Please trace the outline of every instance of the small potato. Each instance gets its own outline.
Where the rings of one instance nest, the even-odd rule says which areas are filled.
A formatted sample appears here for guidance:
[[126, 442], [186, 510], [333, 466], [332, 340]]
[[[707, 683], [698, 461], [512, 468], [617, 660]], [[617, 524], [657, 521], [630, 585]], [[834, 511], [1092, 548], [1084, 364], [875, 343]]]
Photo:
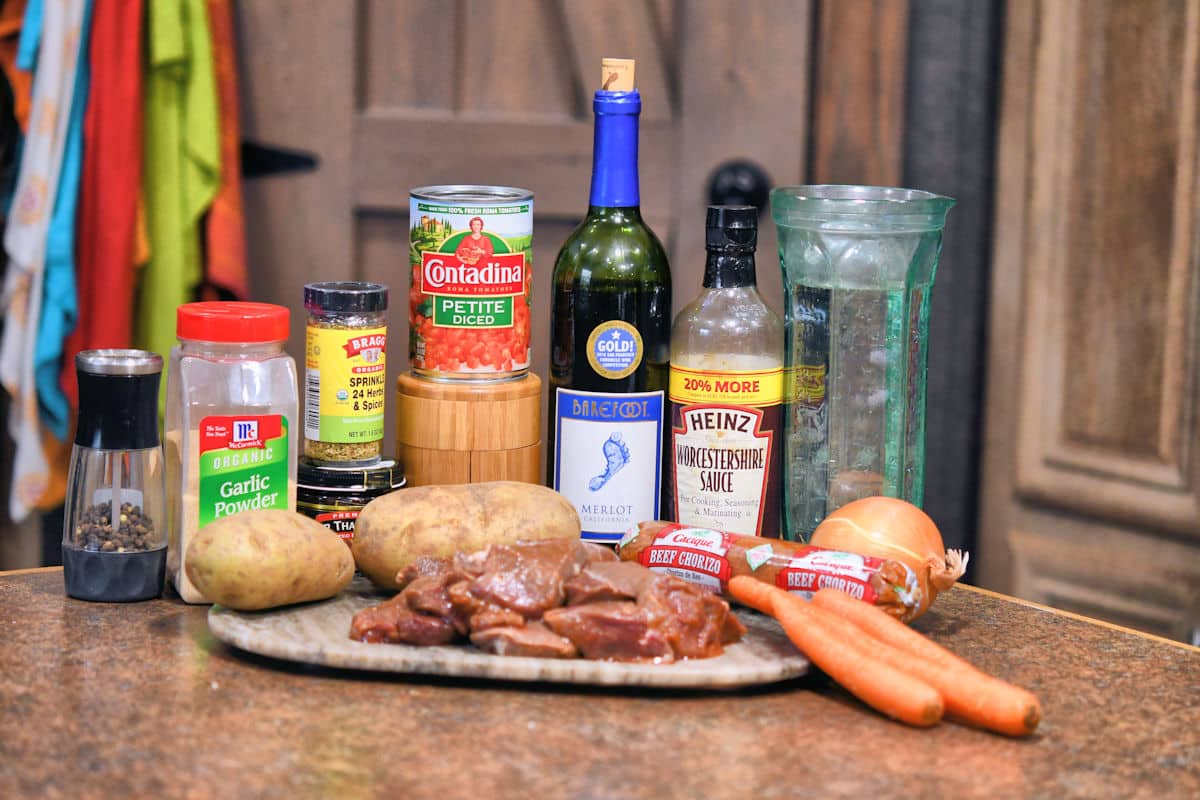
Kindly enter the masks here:
[[199, 530], [190, 543], [184, 560], [187, 577], [208, 600], [240, 611], [257, 610], [332, 597], [347, 586], [354, 576], [354, 560], [345, 544], [335, 533], [319, 523], [298, 513], [277, 509], [245, 511], [216, 520]]
[[399, 490], [372, 500], [359, 515], [351, 547], [357, 567], [379, 586], [397, 589], [396, 575], [420, 556], [446, 557], [458, 552], [470, 552], [495, 544], [506, 544], [522, 540], [579, 537], [581, 529], [579, 517], [570, 501], [551, 489], [529, 483], [498, 481], [485, 483], [412, 487]]

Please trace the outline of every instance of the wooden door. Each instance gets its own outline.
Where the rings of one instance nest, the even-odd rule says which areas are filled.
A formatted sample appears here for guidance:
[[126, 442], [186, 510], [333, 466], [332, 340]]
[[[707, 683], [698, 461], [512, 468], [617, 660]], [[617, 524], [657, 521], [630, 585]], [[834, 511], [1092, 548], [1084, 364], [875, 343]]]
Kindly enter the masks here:
[[980, 576], [985, 584], [1025, 597], [1176, 638], [1195, 638], [1200, 620], [1200, 193], [1197, 161], [1200, 126], [1200, 0], [1110, 0], [1106, 2], [1009, 2], [1001, 130], [981, 532]]
[[[359, 2], [252, 0], [238, 4], [246, 137], [261, 144], [313, 152], [321, 162], [314, 172], [252, 181], [246, 186], [249, 240], [255, 296], [293, 307], [291, 352], [299, 353], [303, 340], [302, 284], [319, 278], [380, 280], [392, 287], [392, 335], [408, 330], [404, 298], [408, 285], [408, 190], [441, 182], [524, 186], [535, 192], [533, 369], [545, 378], [548, 361], [550, 276], [556, 251], [586, 211], [591, 166], [592, 100], [602, 56], [635, 57], [643, 104], [640, 161], [643, 213], [670, 249], [676, 310], [699, 290], [703, 264], [703, 219], [707, 176], [722, 161], [743, 156], [761, 164], [777, 184], [798, 182], [805, 161], [810, 4], [780, 0], [741, 5], [735, 15], [721, 0], [546, 0], [366, 0]], [[759, 276], [770, 304], [781, 310], [779, 273], [772, 226], [764, 216]], [[393, 375], [407, 362], [404, 348], [395, 348], [389, 365]]]

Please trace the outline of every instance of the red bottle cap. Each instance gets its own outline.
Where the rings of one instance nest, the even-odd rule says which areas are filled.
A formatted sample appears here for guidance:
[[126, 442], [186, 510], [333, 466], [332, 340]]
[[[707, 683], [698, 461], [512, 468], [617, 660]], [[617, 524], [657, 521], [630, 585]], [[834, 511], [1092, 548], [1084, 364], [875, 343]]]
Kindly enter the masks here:
[[288, 337], [290, 313], [288, 308], [279, 305], [256, 302], [205, 301], [180, 305], [177, 309], [177, 338], [182, 339], [228, 343], [261, 343], [286, 341]]

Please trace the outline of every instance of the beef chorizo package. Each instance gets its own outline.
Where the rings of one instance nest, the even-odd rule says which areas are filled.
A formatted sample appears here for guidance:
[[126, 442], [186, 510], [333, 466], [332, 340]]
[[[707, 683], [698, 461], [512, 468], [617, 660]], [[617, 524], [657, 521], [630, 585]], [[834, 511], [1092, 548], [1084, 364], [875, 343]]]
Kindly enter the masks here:
[[659, 521], [648, 521], [631, 528], [617, 546], [621, 560], [635, 561], [655, 571], [667, 573], [717, 593], [724, 593], [731, 576], [747, 575], [808, 598], [820, 588], [835, 588], [881, 608], [904, 622], [913, 617], [920, 604], [920, 589], [915, 575], [908, 566], [898, 561], [837, 551], [808, 545]]

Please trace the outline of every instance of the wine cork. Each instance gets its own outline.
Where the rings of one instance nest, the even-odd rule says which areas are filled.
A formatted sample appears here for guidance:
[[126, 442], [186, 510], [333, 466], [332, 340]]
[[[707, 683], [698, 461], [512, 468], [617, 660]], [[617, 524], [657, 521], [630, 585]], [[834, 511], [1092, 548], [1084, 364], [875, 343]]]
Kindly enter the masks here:
[[602, 65], [601, 89], [607, 91], [633, 91], [635, 84], [635, 59], [603, 58]]

